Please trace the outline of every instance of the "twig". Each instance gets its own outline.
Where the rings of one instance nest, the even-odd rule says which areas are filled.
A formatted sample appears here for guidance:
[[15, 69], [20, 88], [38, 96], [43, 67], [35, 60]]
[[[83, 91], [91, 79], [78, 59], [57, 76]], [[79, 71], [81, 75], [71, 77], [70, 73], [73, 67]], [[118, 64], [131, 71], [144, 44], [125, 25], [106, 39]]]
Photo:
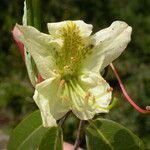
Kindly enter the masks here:
[[105, 66], [104, 72], [102, 76], [104, 77], [102, 78], [106, 78], [107, 75], [109, 70], [109, 66], [107, 66], [106, 68]]
[[66, 115], [59, 120], [58, 125], [60, 128], [62, 126], [64, 122], [71, 112], [72, 111], [70, 111], [66, 113]]
[[85, 121], [83, 120], [81, 120], [79, 124], [78, 133], [77, 131], [77, 136], [74, 146], [73, 150], [78, 150], [79, 145], [81, 144], [84, 131], [84, 129]]

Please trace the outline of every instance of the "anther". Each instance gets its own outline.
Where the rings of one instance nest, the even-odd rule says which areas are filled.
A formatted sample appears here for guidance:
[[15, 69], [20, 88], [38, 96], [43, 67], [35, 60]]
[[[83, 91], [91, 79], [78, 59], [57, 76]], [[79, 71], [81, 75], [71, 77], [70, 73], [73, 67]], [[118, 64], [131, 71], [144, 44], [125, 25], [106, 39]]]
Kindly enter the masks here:
[[150, 110], [150, 106], [146, 106], [146, 110]]
[[55, 69], [53, 69], [53, 72], [56, 74], [59, 72]]
[[88, 100], [90, 98], [91, 94], [90, 92], [87, 92], [85, 96], [85, 100]]
[[75, 62], [76, 60], [76, 58], [75, 57], [71, 57], [71, 62]]
[[68, 96], [64, 96], [63, 99], [63, 100], [67, 100], [65, 101], [69, 100], [69, 97]]
[[99, 85], [105, 82], [104, 81], [104, 80], [102, 79], [98, 81], [98, 85]]
[[111, 87], [107, 89], [107, 92], [112, 92], [113, 90], [113, 88]]
[[94, 104], [96, 99], [95, 97], [96, 96], [92, 95], [92, 100]]
[[65, 70], [71, 68], [67, 65], [65, 65], [64, 68]]
[[62, 79], [59, 84], [60, 84], [61, 87], [63, 87], [65, 83], [65, 81], [66, 80]]

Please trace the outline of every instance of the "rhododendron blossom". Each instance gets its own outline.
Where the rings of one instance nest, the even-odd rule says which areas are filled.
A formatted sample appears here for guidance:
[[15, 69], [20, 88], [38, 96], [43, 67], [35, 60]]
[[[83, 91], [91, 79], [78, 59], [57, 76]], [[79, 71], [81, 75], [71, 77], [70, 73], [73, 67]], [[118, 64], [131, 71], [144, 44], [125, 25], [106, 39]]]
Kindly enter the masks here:
[[37, 83], [35, 86], [35, 92], [33, 97], [40, 110], [43, 122], [44, 127], [57, 126], [56, 121], [63, 117], [67, 112], [71, 110], [79, 119], [83, 120], [87, 120], [93, 118], [95, 114], [100, 113], [108, 113], [109, 111], [108, 107], [111, 101], [112, 95], [112, 89], [102, 76], [100, 74], [101, 71], [122, 53], [125, 48], [130, 41], [131, 37], [132, 28], [124, 22], [120, 21], [116, 21], [111, 24], [110, 27], [104, 29], [92, 35], [92, 25], [84, 22], [80, 20], [76, 21], [66, 21], [55, 23], [48, 23], [48, 28], [49, 34], [42, 33], [33, 27], [24, 25], [25, 26], [16, 25], [22, 34], [18, 37], [24, 45], [26, 50], [32, 57], [36, 65], [38, 72], [42, 78], [41, 82]]

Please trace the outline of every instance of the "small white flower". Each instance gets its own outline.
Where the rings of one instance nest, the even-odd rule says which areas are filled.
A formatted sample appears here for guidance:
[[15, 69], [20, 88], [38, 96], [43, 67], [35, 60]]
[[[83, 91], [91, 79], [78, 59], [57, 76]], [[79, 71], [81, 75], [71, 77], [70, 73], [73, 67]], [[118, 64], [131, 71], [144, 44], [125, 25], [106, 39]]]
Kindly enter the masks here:
[[102, 77], [99, 73], [101, 71], [109, 64], [120, 55], [130, 41], [132, 28], [124, 22], [118, 21], [113, 22], [110, 27], [104, 29], [100, 31], [93, 35], [91, 35], [92, 31], [92, 25], [87, 24], [80, 20], [76, 21], [66, 21], [55, 23], [48, 23], [48, 28], [49, 34], [45, 34], [40, 32], [36, 29], [30, 26], [22, 26], [16, 25], [22, 33], [21, 39], [26, 49], [34, 59], [34, 60], [40, 75], [45, 80], [35, 86], [35, 92], [33, 97], [41, 112], [44, 127], [52, 126], [56, 126], [56, 121], [65, 115], [68, 111], [72, 110], [75, 115], [82, 120], [87, 120], [93, 118], [96, 113], [106, 113], [110, 110], [107, 109], [110, 103], [112, 95], [112, 89], [106, 81]]

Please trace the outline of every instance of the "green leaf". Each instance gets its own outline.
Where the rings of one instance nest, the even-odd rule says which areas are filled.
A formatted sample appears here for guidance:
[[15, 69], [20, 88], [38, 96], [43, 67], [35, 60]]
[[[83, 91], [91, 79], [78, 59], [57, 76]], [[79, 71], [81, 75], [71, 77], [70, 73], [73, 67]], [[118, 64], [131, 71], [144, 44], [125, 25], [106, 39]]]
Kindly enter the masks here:
[[39, 145], [44, 134], [49, 130], [48, 128], [44, 128], [42, 124], [41, 116], [40, 115], [40, 111], [35, 111], [23, 120], [13, 131], [8, 144], [8, 150], [36, 150]]
[[113, 121], [105, 119], [98, 119], [95, 121], [90, 121], [90, 125], [86, 128], [86, 136], [87, 150], [98, 150], [96, 149], [103, 150], [145, 150], [145, 147], [142, 141], [134, 134], [128, 129], [117, 123]]
[[54, 127], [48, 130], [50, 131], [47, 132], [43, 138], [39, 147], [39, 150], [62, 150], [63, 148], [63, 136], [61, 128], [58, 128]]

